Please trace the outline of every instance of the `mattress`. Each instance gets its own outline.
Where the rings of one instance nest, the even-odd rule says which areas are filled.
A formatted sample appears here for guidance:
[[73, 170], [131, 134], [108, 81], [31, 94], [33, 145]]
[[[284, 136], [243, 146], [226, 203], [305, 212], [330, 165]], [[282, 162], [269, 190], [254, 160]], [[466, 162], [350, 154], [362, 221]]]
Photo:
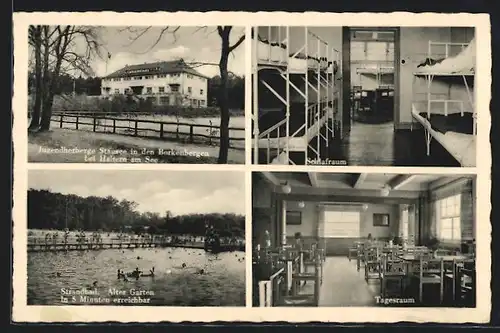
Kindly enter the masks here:
[[412, 114], [415, 119], [423, 125], [425, 129], [429, 131], [433, 138], [441, 144], [463, 167], [474, 167], [476, 164], [476, 136], [473, 135], [449, 131], [442, 133], [433, 129], [431, 123], [425, 118], [421, 116], [421, 112], [413, 104], [412, 109]]
[[475, 66], [476, 58], [475, 54], [476, 50], [475, 38], [468, 45], [468, 46], [455, 56], [451, 56], [446, 58], [427, 58], [417, 66], [416, 74], [427, 74], [425, 73], [434, 74], [473, 74]]
[[458, 113], [452, 113], [447, 115], [437, 114], [429, 114], [429, 115], [425, 112], [420, 112], [420, 116], [426, 119], [430, 124], [432, 129], [440, 133], [445, 134], [448, 132], [454, 132], [459, 133], [468, 134], [472, 135], [474, 131], [474, 124], [473, 113], [469, 112], [464, 112], [464, 114]]
[[287, 54], [287, 50], [284, 44], [275, 43], [259, 40], [257, 43], [257, 58], [260, 63], [266, 63], [285, 66], [287, 63], [291, 72], [303, 73], [309, 69], [315, 70], [318, 69], [325, 71], [327, 70], [331, 71], [333, 66], [334, 73], [336, 73], [338, 69], [338, 63], [329, 61], [325, 58], [318, 59], [310, 56], [306, 56], [302, 54]]

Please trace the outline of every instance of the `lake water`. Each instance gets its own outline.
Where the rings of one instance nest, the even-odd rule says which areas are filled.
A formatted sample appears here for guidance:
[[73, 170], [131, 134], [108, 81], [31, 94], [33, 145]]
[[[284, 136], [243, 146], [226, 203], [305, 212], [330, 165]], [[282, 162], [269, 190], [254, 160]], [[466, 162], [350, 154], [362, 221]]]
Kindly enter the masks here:
[[[150, 301], [129, 305], [204, 306], [245, 306], [245, 267], [244, 252], [230, 252], [214, 255], [198, 249], [172, 248], [140, 248], [123, 250], [111, 249], [96, 251], [43, 252], [28, 253], [28, 305], [64, 305], [61, 296], [69, 300], [70, 304], [81, 305], [95, 305], [94, 300], [90, 303], [77, 296], [75, 302], [71, 302], [71, 297], [66, 297], [61, 289], [73, 291], [84, 289], [94, 290], [93, 281], [97, 281], [95, 288], [101, 298], [97, 303], [110, 306], [109, 299], [119, 298], [121, 299], [132, 296], [130, 290], [143, 290], [153, 295], [139, 296]], [[137, 280], [132, 278], [126, 281], [117, 278], [117, 269], [127, 272], [133, 271], [137, 267], [145, 273], [154, 267], [155, 277], [142, 277]], [[124, 292], [127, 296], [109, 296], [110, 287]], [[204, 274], [199, 274], [200, 269], [204, 269]], [[91, 298], [96, 299], [95, 295], [90, 295]], [[181, 267], [184, 262], [186, 267]]]

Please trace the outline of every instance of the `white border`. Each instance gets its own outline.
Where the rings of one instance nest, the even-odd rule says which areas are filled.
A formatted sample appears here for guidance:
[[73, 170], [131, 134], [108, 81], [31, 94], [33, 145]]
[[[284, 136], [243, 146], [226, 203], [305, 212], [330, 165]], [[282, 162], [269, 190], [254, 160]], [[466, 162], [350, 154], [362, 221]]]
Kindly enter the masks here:
[[[271, 321], [306, 322], [314, 321], [329, 322], [379, 322], [392, 323], [401, 321], [455, 323], [480, 323], [489, 321], [491, 303], [490, 274], [491, 259], [490, 255], [491, 229], [489, 214], [491, 209], [490, 196], [490, 184], [491, 155], [489, 139], [490, 121], [489, 109], [491, 78], [491, 43], [489, 15], [485, 14], [380, 13], [290, 13], [278, 12], [268, 13], [220, 12], [198, 13], [179, 12], [175, 13], [117, 13], [111, 12], [55, 13], [14, 13], [14, 97], [13, 101], [14, 123], [14, 202], [13, 213], [14, 227], [13, 320], [19, 322], [149, 322], [168, 321], [173, 322], [250, 321], [254, 322]], [[479, 128], [477, 142], [477, 166], [472, 168], [329, 167], [319, 166], [293, 166], [294, 171], [400, 173], [477, 174], [477, 207], [476, 211], [477, 231], [477, 265], [479, 273], [477, 279], [477, 309], [423, 308], [251, 308], [251, 240], [251, 196], [250, 171], [291, 171], [289, 166], [274, 166], [250, 165], [250, 92], [250, 42], [246, 40], [246, 88], [247, 142], [247, 165], [164, 165], [27, 164], [27, 120], [25, 115], [27, 108], [27, 29], [30, 24], [132, 25], [135, 21], [139, 25], [166, 25], [216, 25], [220, 24], [240, 26], [245, 25], [247, 34], [251, 25], [299, 25], [320, 26], [380, 26], [389, 21], [392, 26], [472, 26], [476, 27], [477, 59], [475, 90], [478, 115], [477, 124]], [[54, 306], [27, 306], [26, 198], [27, 169], [119, 169], [166, 170], [246, 170], [247, 199], [246, 210], [247, 245], [246, 249], [247, 308], [208, 307], [194, 308], [166, 307]]]

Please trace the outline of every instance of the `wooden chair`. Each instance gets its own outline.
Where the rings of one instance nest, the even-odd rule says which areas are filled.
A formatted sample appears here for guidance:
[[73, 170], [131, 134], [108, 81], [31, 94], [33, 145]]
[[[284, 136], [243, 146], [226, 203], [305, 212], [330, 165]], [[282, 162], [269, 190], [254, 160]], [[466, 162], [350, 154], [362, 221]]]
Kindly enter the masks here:
[[[391, 254], [387, 254], [382, 257], [381, 289], [381, 297], [384, 298], [388, 296], [393, 296], [402, 297], [404, 288], [404, 283], [406, 275], [406, 266], [403, 260], [395, 257]], [[387, 292], [388, 288], [389, 282], [396, 282], [399, 287], [398, 293], [394, 295], [391, 295]]]
[[259, 294], [259, 307], [273, 307], [281, 304], [286, 282], [285, 279], [285, 269], [283, 268], [269, 277], [271, 278], [267, 280], [263, 280], [258, 282]]
[[457, 268], [457, 291], [458, 305], [470, 307], [475, 307], [476, 301], [476, 274], [475, 263], [472, 267], [465, 264], [463, 267], [459, 266]]
[[444, 295], [444, 263], [442, 259], [430, 259], [423, 255], [420, 259], [415, 271], [411, 273], [413, 278], [417, 280], [418, 284], [418, 299], [421, 304], [423, 301], [423, 290], [425, 285], [438, 285], [440, 294], [439, 299], [440, 303], [444, 302], [443, 301]]
[[348, 257], [349, 263], [353, 258], [357, 259], [358, 254], [359, 250], [359, 245], [357, 244], [353, 244], [348, 250]]
[[[282, 304], [285, 306], [297, 306], [301, 307], [312, 306], [318, 306], [319, 301], [320, 285], [321, 284], [320, 277], [320, 266], [319, 262], [320, 260], [319, 256], [314, 258], [316, 263], [315, 267], [314, 272], [299, 272], [297, 266], [295, 271], [292, 272], [292, 291], [291, 295], [284, 296]], [[301, 293], [300, 286], [302, 281], [312, 281], [314, 285], [313, 286], [313, 293]]]
[[365, 250], [367, 249], [366, 244], [359, 244], [358, 246], [358, 250], [356, 259], [357, 263], [357, 271], [359, 271], [363, 266], [364, 268], [365, 254]]
[[313, 271], [319, 264], [319, 270], [320, 284], [322, 284], [323, 278], [323, 260], [322, 251], [319, 250], [317, 246], [312, 246], [311, 250], [308, 253], [308, 254], [307, 258], [301, 260], [303, 264], [303, 270], [300, 271], [305, 273], [309, 273], [309, 268], [313, 268]]
[[365, 258], [364, 262], [365, 266], [365, 279], [368, 284], [370, 280], [380, 280], [382, 271], [379, 249], [377, 248], [372, 248], [365, 250]]

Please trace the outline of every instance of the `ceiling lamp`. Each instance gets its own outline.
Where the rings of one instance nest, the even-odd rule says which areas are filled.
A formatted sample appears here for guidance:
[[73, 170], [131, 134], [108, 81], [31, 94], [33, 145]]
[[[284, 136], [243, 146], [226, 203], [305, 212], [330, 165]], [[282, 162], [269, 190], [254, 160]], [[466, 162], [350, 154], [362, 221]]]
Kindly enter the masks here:
[[305, 207], [305, 202], [304, 201], [301, 201], [298, 203], [298, 207], [302, 209]]
[[386, 185], [381, 189], [381, 196], [386, 197], [389, 195], [391, 189], [390, 186]]
[[282, 189], [283, 193], [288, 194], [291, 192], [291, 187], [288, 183], [287, 181], [283, 186], [282, 184]]

